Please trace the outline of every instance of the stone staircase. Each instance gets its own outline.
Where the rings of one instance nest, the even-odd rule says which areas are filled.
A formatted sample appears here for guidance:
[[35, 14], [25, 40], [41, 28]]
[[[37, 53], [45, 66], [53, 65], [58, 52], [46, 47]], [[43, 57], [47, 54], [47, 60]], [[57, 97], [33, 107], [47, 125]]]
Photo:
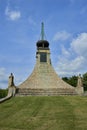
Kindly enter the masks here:
[[21, 89], [17, 89], [17, 93], [16, 96], [37, 96], [35, 95], [40, 96], [52, 96], [65, 95], [77, 95], [77, 93], [69, 89], [63, 89], [59, 88], [55, 89], [30, 89], [25, 88]]

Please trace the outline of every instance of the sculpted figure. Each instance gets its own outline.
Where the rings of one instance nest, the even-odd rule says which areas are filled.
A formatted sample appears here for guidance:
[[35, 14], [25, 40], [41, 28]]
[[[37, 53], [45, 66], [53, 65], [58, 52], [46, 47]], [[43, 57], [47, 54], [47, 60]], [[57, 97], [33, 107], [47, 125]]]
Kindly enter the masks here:
[[78, 77], [77, 87], [83, 87], [81, 75], [80, 73]]
[[8, 82], [9, 87], [14, 86], [14, 77], [12, 73], [11, 74], [9, 77], [9, 84]]

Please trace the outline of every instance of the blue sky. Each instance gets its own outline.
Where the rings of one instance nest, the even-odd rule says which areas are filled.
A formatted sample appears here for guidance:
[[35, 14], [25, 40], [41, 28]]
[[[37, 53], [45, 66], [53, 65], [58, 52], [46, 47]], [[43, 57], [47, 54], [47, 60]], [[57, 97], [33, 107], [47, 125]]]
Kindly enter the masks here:
[[80, 73], [82, 74], [86, 72], [87, 72], [87, 18], [87, 0], [36, 0], [38, 1], [32, 0], [0, 0], [0, 88], [7, 88], [8, 84], [8, 78], [11, 72], [14, 74], [15, 78], [15, 84], [18, 85], [26, 79], [31, 73], [34, 67], [36, 59], [35, 60], [36, 50], [36, 42], [40, 39], [41, 27], [41, 22], [43, 21], [45, 25], [45, 30], [46, 40], [48, 40], [50, 44], [51, 56], [52, 63], [54, 68], [60, 77], [64, 76], [68, 76], [77, 75]]

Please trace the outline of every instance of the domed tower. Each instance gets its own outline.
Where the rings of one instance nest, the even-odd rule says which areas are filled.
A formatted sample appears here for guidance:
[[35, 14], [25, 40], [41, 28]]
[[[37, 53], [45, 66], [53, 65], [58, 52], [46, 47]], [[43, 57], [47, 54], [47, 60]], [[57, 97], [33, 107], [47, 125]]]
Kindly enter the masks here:
[[43, 63], [47, 64], [50, 64], [51, 63], [50, 56], [49, 42], [46, 40], [44, 40], [44, 25], [42, 22], [41, 35], [41, 40], [40, 40], [36, 43], [37, 49], [36, 56], [38, 65], [39, 64], [45, 64]]
[[54, 70], [51, 63], [50, 54], [49, 43], [48, 41], [44, 39], [44, 25], [42, 22], [41, 35], [41, 40], [37, 41], [36, 45], [37, 49], [36, 54], [36, 64], [32, 73], [23, 83], [19, 85], [17, 91], [17, 95], [73, 95], [77, 94], [74, 87], [73, 87], [66, 83], [60, 78], [59, 77]]

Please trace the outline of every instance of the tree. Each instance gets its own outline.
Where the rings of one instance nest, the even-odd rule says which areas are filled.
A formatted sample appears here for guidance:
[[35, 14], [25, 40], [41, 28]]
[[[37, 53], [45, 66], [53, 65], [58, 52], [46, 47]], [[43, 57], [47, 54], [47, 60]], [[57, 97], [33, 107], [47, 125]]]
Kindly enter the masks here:
[[83, 86], [85, 91], [87, 91], [87, 71], [84, 75], [83, 73]]
[[76, 87], [77, 83], [77, 78], [79, 77], [75, 76], [71, 76], [73, 77], [63, 77], [62, 79], [69, 84], [75, 87]]
[[6, 96], [7, 96], [7, 94], [8, 90], [6, 89], [0, 89], [0, 98], [2, 98]]

